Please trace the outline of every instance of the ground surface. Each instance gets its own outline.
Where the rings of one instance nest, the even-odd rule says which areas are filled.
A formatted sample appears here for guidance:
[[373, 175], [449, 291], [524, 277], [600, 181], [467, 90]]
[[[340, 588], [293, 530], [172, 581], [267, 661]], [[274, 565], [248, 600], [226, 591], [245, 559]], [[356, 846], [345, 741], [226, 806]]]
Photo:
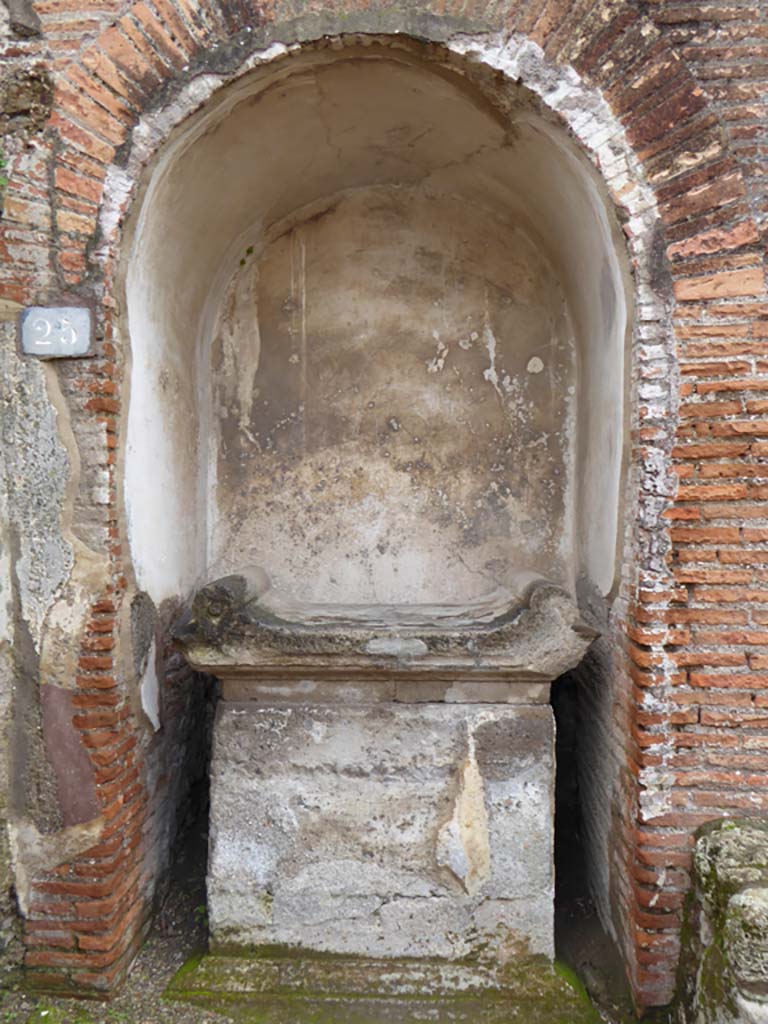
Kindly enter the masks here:
[[123, 989], [109, 1002], [81, 1001], [28, 995], [19, 989], [0, 993], [0, 1024], [226, 1024], [230, 1018], [194, 1007], [163, 1000], [162, 994], [171, 977], [192, 954], [204, 948], [206, 930], [204, 884], [204, 863], [205, 833], [198, 829], [191, 844], [181, 844], [186, 854], [175, 867], [171, 888], [148, 939], [134, 963]]
[[[82, 1001], [34, 996], [19, 988], [0, 991], [0, 1024], [229, 1024], [237, 1018], [221, 1012], [224, 1007], [204, 1008], [164, 999], [163, 993], [178, 969], [206, 947], [205, 880], [206, 821], [201, 820], [180, 848], [183, 852], [175, 868], [169, 892], [149, 937], [136, 960], [121, 991], [109, 1002]], [[628, 1024], [635, 1021], [620, 962], [612, 945], [601, 930], [590, 902], [583, 892], [578, 829], [568, 830], [565, 857], [561, 849], [559, 859], [557, 927], [558, 957], [578, 974], [596, 1006], [596, 1018], [608, 1024]], [[559, 1024], [530, 1011], [522, 1018], [515, 1012], [510, 1013], [509, 1024]], [[350, 1019], [341, 1008], [333, 1024], [349, 1024]], [[399, 1024], [411, 1024], [411, 1017], [393, 1018]], [[655, 1024], [667, 1024], [665, 1015], [654, 1018]], [[298, 1016], [290, 1018], [291, 1024], [305, 1024]], [[311, 1014], [306, 1024], [315, 1024], [316, 1017]]]
[[[109, 1003], [87, 1002], [31, 996], [20, 991], [8, 991], [0, 995], [0, 1024], [227, 1024], [234, 1019], [219, 1012], [162, 999], [162, 993], [179, 967], [205, 944], [205, 923], [202, 894], [198, 886], [183, 888], [177, 886], [172, 891], [155, 928], [136, 961], [122, 991]], [[571, 906], [566, 937], [562, 940], [561, 956], [567, 955], [574, 967], [578, 968], [592, 995], [600, 1005], [600, 1017], [611, 1024], [623, 1024], [635, 1019], [620, 981], [620, 971], [611, 959], [610, 946], [600, 932], [587, 902]], [[339, 1017], [338, 1024], [345, 1024], [343, 1017]], [[529, 1018], [528, 1024], [540, 1024]]]

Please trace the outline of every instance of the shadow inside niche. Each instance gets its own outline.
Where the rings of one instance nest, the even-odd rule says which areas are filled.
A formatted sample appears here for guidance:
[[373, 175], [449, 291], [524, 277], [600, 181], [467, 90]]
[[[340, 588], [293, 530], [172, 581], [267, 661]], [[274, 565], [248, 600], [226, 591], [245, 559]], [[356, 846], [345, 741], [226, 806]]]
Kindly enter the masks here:
[[220, 683], [215, 677], [193, 672], [187, 685], [196, 686], [199, 695], [196, 704], [192, 709], [185, 739], [181, 770], [188, 780], [187, 787], [177, 812], [177, 823], [172, 845], [168, 875], [154, 920], [152, 933], [156, 938], [172, 940], [172, 944], [189, 951], [205, 951], [208, 944], [208, 922], [206, 902], [206, 887], [210, 801], [210, 765], [214, 716], [220, 693]]
[[586, 852], [582, 836], [582, 809], [579, 779], [579, 726], [578, 669], [562, 676], [552, 684], [550, 701], [555, 715], [556, 731], [555, 838], [555, 934], [556, 956], [575, 971], [604, 1016], [612, 1024], [628, 1024], [637, 1020], [621, 956], [614, 942], [602, 927], [589, 891]]
[[188, 812], [174, 847], [167, 890], [155, 919], [153, 931], [159, 936], [176, 939], [192, 949], [206, 950], [208, 939], [206, 897], [206, 882], [208, 847], [209, 801], [209, 778], [207, 774], [190, 788]]

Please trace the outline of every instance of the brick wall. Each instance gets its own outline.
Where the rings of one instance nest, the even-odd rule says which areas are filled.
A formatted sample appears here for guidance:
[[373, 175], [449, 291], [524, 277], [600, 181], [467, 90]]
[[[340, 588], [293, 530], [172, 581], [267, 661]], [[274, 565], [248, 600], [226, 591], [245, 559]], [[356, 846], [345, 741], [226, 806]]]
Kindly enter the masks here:
[[[453, 33], [514, 32], [535, 42], [555, 68], [571, 67], [589, 87], [599, 89], [623, 127], [661, 217], [650, 258], [653, 281], [638, 281], [641, 330], [633, 364], [630, 492], [622, 585], [611, 615], [609, 639], [584, 668], [583, 718], [589, 754], [582, 765], [595, 893], [623, 948], [639, 1006], [665, 1003], [672, 992], [682, 902], [688, 883], [691, 830], [722, 813], [764, 813], [768, 790], [768, 521], [763, 501], [768, 483], [768, 300], [765, 281], [767, 10], [747, 3], [607, 0], [435, 0], [421, 4], [231, 0], [61, 0], [35, 3], [40, 34], [9, 36], [0, 57], [4, 77], [43, 67], [55, 80], [53, 107], [47, 120], [18, 126], [6, 144], [11, 169], [0, 233], [2, 296], [23, 305], [66, 297], [96, 305], [98, 357], [59, 371], [83, 466], [76, 503], [79, 528], [108, 556], [110, 568], [92, 602], [72, 689], [73, 723], [92, 766], [104, 823], [97, 842], [75, 859], [36, 879], [27, 927], [27, 967], [41, 984], [103, 989], [118, 980], [142, 936], [169, 832], [168, 813], [182, 773], [179, 748], [195, 709], [179, 696], [162, 738], [150, 734], [137, 706], [134, 677], [124, 671], [123, 594], [131, 585], [121, 528], [119, 480], [124, 354], [112, 339], [116, 250], [98, 228], [100, 210], [117, 202], [103, 184], [110, 164], [124, 166], [131, 150], [131, 130], [143, 114], [170, 101], [190, 78], [214, 61], [219, 74], [234, 74], [246, 55], [278, 39], [289, 42], [345, 31], [408, 33], [441, 40]], [[165, 674], [168, 691], [185, 692], [175, 664]], [[655, 314], [648, 289], [667, 297]]]

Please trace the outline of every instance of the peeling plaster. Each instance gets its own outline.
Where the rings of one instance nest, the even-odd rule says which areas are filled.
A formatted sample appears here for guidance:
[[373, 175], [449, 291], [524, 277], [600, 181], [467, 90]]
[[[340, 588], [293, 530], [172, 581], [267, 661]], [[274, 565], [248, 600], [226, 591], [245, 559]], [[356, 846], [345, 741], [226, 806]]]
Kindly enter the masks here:
[[57, 435], [65, 451], [69, 467], [65, 490], [60, 499], [60, 534], [71, 554], [70, 570], [67, 577], [61, 580], [55, 600], [51, 602], [45, 617], [45, 628], [40, 641], [40, 665], [41, 679], [65, 688], [74, 688], [77, 663], [83, 631], [90, 615], [90, 606], [95, 596], [100, 593], [110, 572], [108, 557], [83, 543], [73, 529], [75, 503], [81, 470], [80, 451], [72, 429], [69, 410], [61, 391], [55, 367], [48, 363], [42, 363], [49, 404], [54, 411]]
[[74, 563], [72, 544], [63, 534], [61, 523], [61, 508], [68, 490], [70, 469], [67, 450], [59, 435], [57, 410], [50, 404], [44, 364], [31, 360], [23, 361], [16, 357], [12, 344], [4, 347], [7, 358], [3, 376], [7, 384], [1, 427], [9, 508], [8, 526], [16, 533], [20, 553], [15, 566], [19, 584], [20, 611], [27, 623], [38, 653], [42, 646], [44, 622], [59, 592], [70, 576]]

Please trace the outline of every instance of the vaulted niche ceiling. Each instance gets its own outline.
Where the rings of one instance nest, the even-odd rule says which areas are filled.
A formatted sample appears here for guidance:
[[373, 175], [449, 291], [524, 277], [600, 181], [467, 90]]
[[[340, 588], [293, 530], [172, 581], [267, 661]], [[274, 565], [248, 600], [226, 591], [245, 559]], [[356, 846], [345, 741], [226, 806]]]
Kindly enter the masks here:
[[533, 574], [571, 587], [583, 573], [607, 594], [614, 585], [624, 439], [624, 363], [630, 299], [621, 241], [591, 165], [523, 88], [483, 75], [474, 83], [437, 52], [398, 42], [304, 52], [252, 72], [216, 96], [169, 141], [153, 167], [130, 234], [126, 292], [132, 364], [125, 485], [130, 541], [139, 584], [157, 599], [185, 591], [199, 579], [259, 564], [285, 598], [338, 603], [419, 603], [476, 601], [499, 588], [516, 591]]

